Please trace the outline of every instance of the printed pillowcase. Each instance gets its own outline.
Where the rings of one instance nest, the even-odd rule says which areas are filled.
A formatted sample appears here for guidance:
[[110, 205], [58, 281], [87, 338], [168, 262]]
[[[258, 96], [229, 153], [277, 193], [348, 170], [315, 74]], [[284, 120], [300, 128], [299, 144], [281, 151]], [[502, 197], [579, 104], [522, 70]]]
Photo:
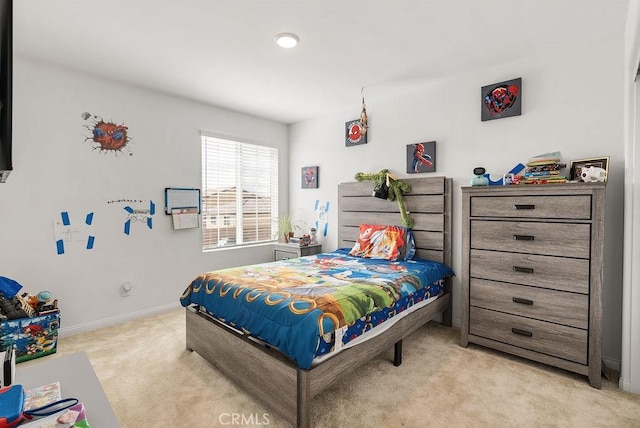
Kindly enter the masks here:
[[415, 254], [415, 244], [413, 234], [410, 229], [400, 226], [361, 224], [359, 228], [359, 236], [357, 241], [349, 253], [351, 256], [358, 257], [396, 261], [412, 259]]

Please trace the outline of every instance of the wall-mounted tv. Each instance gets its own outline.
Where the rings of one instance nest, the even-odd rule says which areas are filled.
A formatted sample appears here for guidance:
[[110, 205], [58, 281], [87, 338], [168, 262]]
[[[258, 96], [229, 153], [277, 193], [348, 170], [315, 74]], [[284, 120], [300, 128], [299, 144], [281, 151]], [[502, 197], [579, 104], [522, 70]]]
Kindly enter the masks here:
[[0, 183], [4, 183], [8, 175], [13, 170], [12, 157], [12, 70], [13, 48], [12, 38], [13, 22], [13, 0], [0, 0]]

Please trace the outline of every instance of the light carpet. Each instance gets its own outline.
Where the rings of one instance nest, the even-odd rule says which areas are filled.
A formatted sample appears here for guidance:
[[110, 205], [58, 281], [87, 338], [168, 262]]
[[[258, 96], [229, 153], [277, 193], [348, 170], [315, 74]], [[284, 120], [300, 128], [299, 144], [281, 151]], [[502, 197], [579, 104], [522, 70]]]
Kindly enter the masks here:
[[[640, 427], [640, 396], [619, 390], [616, 383], [604, 379], [600, 390], [590, 387], [585, 377], [473, 345], [466, 348], [459, 347], [459, 330], [430, 322], [404, 340], [402, 366], [392, 366], [393, 350], [388, 350], [314, 399], [311, 410], [313, 427], [523, 427]], [[57, 354], [45, 358], [55, 358], [78, 351], [86, 352], [119, 420], [123, 427], [221, 427], [225, 426], [288, 427], [287, 423], [238, 388], [196, 353], [186, 351], [184, 310], [180, 309], [111, 327], [60, 339]]]

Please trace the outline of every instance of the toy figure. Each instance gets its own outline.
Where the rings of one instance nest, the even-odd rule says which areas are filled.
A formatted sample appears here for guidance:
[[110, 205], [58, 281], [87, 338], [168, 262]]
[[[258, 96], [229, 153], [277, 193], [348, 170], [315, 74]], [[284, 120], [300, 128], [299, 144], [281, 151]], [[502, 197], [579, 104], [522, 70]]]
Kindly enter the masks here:
[[604, 168], [592, 166], [587, 167], [582, 167], [580, 174], [580, 180], [584, 182], [605, 182], [607, 178], [606, 170]]
[[475, 176], [471, 181], [471, 185], [474, 186], [485, 186], [489, 185], [489, 179], [486, 177], [484, 175], [486, 171], [485, 168], [481, 167], [478, 167], [474, 168], [473, 173]]
[[357, 173], [354, 178], [358, 181], [373, 181], [375, 185], [374, 196], [378, 197], [378, 189], [382, 189], [386, 186], [388, 193], [386, 197], [389, 201], [397, 200], [401, 216], [401, 221], [403, 225], [409, 228], [413, 227], [413, 219], [410, 218], [402, 194], [411, 192], [411, 187], [410, 185], [399, 180], [394, 176], [388, 173], [388, 169], [384, 169], [377, 173]]

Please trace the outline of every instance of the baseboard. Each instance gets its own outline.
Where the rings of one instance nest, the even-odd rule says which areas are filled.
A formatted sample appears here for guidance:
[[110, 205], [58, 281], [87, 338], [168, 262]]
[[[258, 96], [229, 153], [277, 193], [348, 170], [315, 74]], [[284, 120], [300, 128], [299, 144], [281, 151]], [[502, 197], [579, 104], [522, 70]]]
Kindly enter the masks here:
[[630, 391], [631, 386], [630, 386], [629, 382], [625, 381], [621, 376], [619, 380], [619, 382], [618, 387], [624, 391]]
[[619, 373], [621, 369], [621, 362], [620, 360], [604, 357], [602, 357], [602, 361], [604, 365], [608, 368], [615, 370]]
[[65, 328], [60, 328], [58, 332], [60, 338], [61, 337], [70, 336], [95, 330], [100, 328], [112, 326], [120, 324], [142, 318], [174, 310], [181, 306], [179, 302], [152, 308], [104, 319], [88, 323]]
[[460, 318], [452, 318], [452, 325], [453, 327], [457, 327], [459, 328], [461, 324], [460, 323]]

